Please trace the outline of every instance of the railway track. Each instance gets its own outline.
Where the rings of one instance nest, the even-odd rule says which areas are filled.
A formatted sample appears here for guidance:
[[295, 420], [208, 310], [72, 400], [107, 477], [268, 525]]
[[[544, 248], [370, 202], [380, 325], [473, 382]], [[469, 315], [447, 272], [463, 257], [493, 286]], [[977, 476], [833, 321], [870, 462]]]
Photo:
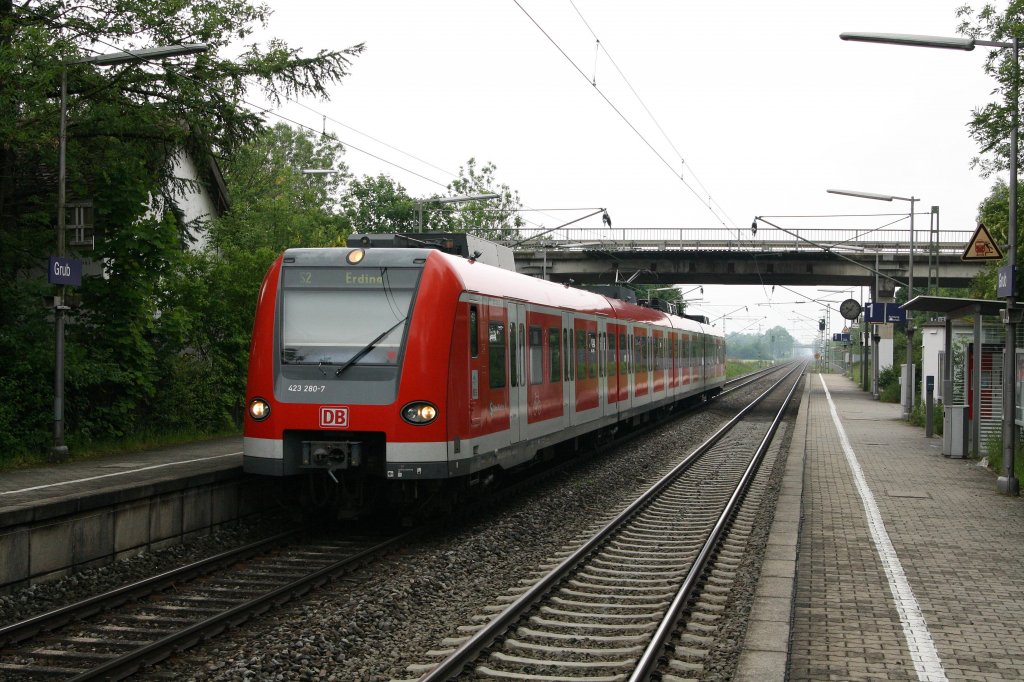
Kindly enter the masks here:
[[655, 673], [667, 679], [693, 676], [702, 666], [718, 614], [724, 604], [745, 537], [751, 526], [749, 507], [758, 505], [758, 485], [747, 499], [756, 474], [798, 384], [802, 366], [789, 371], [632, 504], [590, 537], [523, 580], [524, 586], [503, 596], [428, 655], [434, 660], [410, 666], [408, 672], [426, 682], [453, 679], [466, 672], [475, 679], [612, 681], [647, 679]]
[[[171, 571], [23, 621], [0, 627], [0, 676], [4, 679], [120, 679], [241, 622], [304, 593], [334, 577], [364, 565], [389, 548], [407, 542], [413, 533], [380, 539], [303, 540], [298, 532], [287, 533]], [[763, 371], [727, 382], [725, 394], [779, 368]]]
[[302, 539], [298, 532], [287, 533], [206, 559], [41, 615], [0, 628], [0, 677], [6, 680], [59, 679], [119, 679], [280, 604], [359, 567], [423, 531], [418, 529], [384, 537], [357, 537]]

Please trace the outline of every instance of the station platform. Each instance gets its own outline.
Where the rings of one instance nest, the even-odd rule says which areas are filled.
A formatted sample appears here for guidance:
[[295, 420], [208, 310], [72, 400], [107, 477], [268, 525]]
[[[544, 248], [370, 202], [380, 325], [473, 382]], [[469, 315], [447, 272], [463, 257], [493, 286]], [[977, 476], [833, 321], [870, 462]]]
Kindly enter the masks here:
[[145, 451], [111, 455], [83, 461], [70, 462], [55, 466], [42, 466], [0, 473], [0, 516], [27, 509], [70, 504], [79, 499], [120, 493], [126, 488], [157, 484], [189, 475], [202, 475], [241, 468], [242, 462], [242, 437], [228, 437], [159, 448]]
[[926, 439], [923, 428], [903, 422], [901, 405], [878, 402], [844, 376], [809, 374], [792, 438], [784, 480], [736, 680], [1019, 680], [1024, 678], [1024, 498], [1003, 496], [996, 491], [996, 475], [974, 461], [943, 457], [941, 435]]
[[209, 440], [64, 464], [2, 472], [0, 482], [0, 593], [6, 593], [37, 582], [51, 580], [85, 568], [101, 565], [145, 551], [181, 542], [265, 509], [281, 497], [274, 487], [277, 481], [255, 480], [242, 474], [242, 437]]

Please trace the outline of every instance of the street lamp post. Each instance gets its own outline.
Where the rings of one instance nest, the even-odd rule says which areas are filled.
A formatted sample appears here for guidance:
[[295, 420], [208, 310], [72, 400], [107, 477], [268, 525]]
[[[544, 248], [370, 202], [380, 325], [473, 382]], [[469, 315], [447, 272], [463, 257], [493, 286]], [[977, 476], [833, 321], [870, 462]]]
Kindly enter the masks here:
[[1015, 475], [1014, 462], [1016, 438], [1014, 380], [1017, 318], [1020, 314], [1015, 298], [1016, 276], [1018, 168], [1019, 84], [1019, 40], [1015, 35], [1011, 42], [979, 40], [972, 38], [963, 38], [899, 34], [846, 32], [839, 35], [842, 40], [972, 51], [977, 46], [991, 47], [1011, 50], [1013, 65], [1012, 87], [1009, 96], [1012, 100], [1010, 108], [1011, 116], [1009, 161], [1009, 176], [1008, 245], [1007, 264], [1010, 285], [1005, 297], [1006, 307], [1004, 315], [1006, 331], [1003, 364], [1003, 429], [1002, 433], [1003, 475], [998, 478], [997, 488], [1000, 492], [1014, 496], [1019, 495], [1019, 482]]
[[[915, 232], [914, 223], [914, 204], [920, 199], [916, 197], [905, 197], [847, 190], [827, 189], [828, 193], [885, 201], [901, 200], [910, 202], [910, 239], [908, 261], [908, 283], [907, 302], [913, 298]], [[907, 339], [906, 360], [906, 383], [904, 392], [903, 419], [909, 420], [913, 411], [915, 388], [913, 354], [913, 327], [911, 318], [908, 313], [905, 330]]]
[[[110, 66], [132, 62], [152, 60], [207, 51], [210, 47], [205, 44], [186, 44], [136, 50], [129, 52], [115, 52], [67, 61], [62, 64], [60, 89], [57, 218], [57, 259], [65, 257], [66, 233], [66, 189], [67, 105], [67, 68], [73, 64], [91, 64], [99, 66]], [[61, 460], [67, 456], [68, 450], [65, 443], [64, 404], [64, 342], [65, 312], [69, 309], [64, 303], [66, 285], [60, 284], [54, 300], [55, 327], [54, 416], [53, 443], [51, 453], [54, 459]]]

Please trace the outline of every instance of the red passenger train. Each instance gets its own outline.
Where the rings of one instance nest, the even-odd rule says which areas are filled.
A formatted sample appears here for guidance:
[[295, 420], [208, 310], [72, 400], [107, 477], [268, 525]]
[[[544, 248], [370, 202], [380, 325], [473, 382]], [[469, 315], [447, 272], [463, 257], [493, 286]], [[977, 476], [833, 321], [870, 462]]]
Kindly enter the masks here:
[[722, 336], [699, 322], [435, 250], [419, 248], [354, 248], [289, 249], [271, 266], [259, 293], [249, 366], [243, 464], [247, 472], [277, 476], [320, 474], [340, 511], [361, 511], [376, 502], [398, 505], [491, 480], [492, 475], [649, 419], [686, 401], [717, 395], [725, 380], [725, 345]]

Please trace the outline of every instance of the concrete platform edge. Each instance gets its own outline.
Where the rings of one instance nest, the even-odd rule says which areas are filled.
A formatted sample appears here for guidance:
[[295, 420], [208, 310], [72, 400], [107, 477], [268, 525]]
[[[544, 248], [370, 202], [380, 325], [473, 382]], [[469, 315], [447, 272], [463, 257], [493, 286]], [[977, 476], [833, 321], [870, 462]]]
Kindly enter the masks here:
[[60, 500], [34, 507], [14, 508], [0, 514], [0, 582], [0, 594], [66, 576], [76, 570], [104, 564], [185, 541], [192, 537], [207, 534], [217, 527], [266, 510], [279, 496], [277, 479], [244, 477], [240, 466], [217, 472], [208, 472], [173, 480], [143, 483], [118, 490]]
[[745, 639], [733, 680], [747, 682], [759, 682], [765, 680], [785, 680], [787, 675], [793, 602], [796, 579], [797, 551], [802, 512], [802, 498], [811, 382], [812, 375], [808, 373], [805, 378], [805, 389], [798, 412], [772, 526], [769, 535], [766, 557], [772, 559], [764, 564], [755, 594]]

